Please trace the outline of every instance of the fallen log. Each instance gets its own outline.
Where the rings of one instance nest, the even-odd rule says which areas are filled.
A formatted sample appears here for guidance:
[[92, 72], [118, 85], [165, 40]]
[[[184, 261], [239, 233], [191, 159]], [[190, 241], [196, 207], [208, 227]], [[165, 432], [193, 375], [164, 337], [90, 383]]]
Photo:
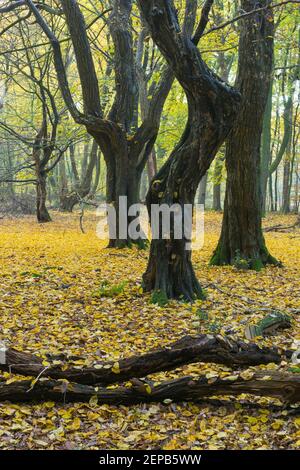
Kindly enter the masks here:
[[178, 402], [187, 401], [197, 401], [205, 397], [230, 395], [251, 394], [257, 396], [263, 396], [280, 399], [283, 403], [295, 403], [300, 401], [300, 374], [294, 374], [266, 371], [254, 373], [251, 377], [244, 378], [240, 375], [230, 377], [222, 379], [218, 378], [210, 379], [204, 377], [184, 377], [163, 382], [157, 385], [153, 386], [140, 381], [136, 382], [130, 387], [119, 387], [111, 389], [95, 387], [87, 385], [70, 383], [42, 378], [33, 384], [30, 380], [18, 381], [7, 384], [0, 381], [0, 402], [6, 401], [15, 402], [50, 401], [67, 403], [68, 402], [88, 402], [92, 399], [94, 404], [130, 405], [148, 402], [165, 402], [174, 401]]
[[275, 231], [283, 232], [290, 229], [294, 229], [298, 227], [300, 227], [300, 216], [299, 214], [294, 224], [292, 225], [288, 225], [278, 224], [273, 226], [267, 227], [266, 226], [263, 230], [266, 232]]
[[271, 363], [279, 363], [284, 359], [291, 357], [292, 351], [281, 352], [275, 348], [260, 347], [253, 343], [246, 343], [242, 341], [238, 341], [217, 335], [199, 335], [197, 336], [187, 336], [161, 349], [119, 360], [118, 362], [111, 361], [98, 363], [91, 367], [78, 368], [64, 365], [51, 365], [45, 366], [42, 359], [34, 355], [22, 352], [9, 348], [1, 352], [4, 358], [0, 362], [0, 370], [8, 371], [22, 375], [36, 377], [41, 375], [57, 379], [66, 379], [71, 382], [89, 385], [98, 383], [104, 385], [125, 381], [135, 377], [143, 377], [157, 372], [171, 370], [190, 363], [198, 362], [224, 364], [230, 366], [252, 366]]

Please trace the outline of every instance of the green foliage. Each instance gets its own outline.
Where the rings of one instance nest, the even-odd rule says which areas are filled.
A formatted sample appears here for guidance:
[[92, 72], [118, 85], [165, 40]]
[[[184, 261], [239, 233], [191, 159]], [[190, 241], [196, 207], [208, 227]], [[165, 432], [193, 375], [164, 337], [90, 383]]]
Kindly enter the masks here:
[[241, 257], [240, 251], [238, 250], [237, 249], [234, 259], [233, 264], [236, 268], [241, 270], [245, 270], [249, 269], [249, 261], [246, 259]]
[[161, 307], [163, 307], [168, 304], [168, 299], [166, 293], [160, 290], [156, 290], [152, 293], [150, 301], [152, 304], [156, 304]]
[[211, 333], [216, 334], [220, 332], [222, 326], [221, 322], [217, 321], [213, 321], [208, 324], [208, 331]]
[[257, 259], [250, 260], [249, 265], [250, 269], [252, 269], [258, 272], [264, 267], [263, 262], [262, 263], [261, 259], [257, 258]]
[[108, 280], [104, 280], [101, 284], [99, 289], [94, 295], [97, 297], [114, 297], [119, 295], [123, 293], [127, 284], [126, 280], [118, 284], [115, 284], [111, 285]]
[[199, 320], [204, 321], [208, 320], [208, 313], [205, 311], [200, 310], [202, 309], [197, 309], [196, 313], [196, 317], [197, 316]]

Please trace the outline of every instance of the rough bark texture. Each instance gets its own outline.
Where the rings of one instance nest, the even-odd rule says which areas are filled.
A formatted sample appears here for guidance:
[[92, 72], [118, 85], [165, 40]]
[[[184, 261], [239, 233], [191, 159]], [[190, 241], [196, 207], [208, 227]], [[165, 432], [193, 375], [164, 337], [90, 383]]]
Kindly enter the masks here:
[[[178, 144], [151, 184], [147, 197], [147, 207], [150, 214], [152, 204], [165, 204], [169, 207], [176, 202], [183, 210], [184, 204], [193, 204], [196, 190], [201, 179], [208, 169], [219, 148], [232, 128], [239, 104], [239, 94], [211, 72], [204, 62], [194, 42], [181, 32], [174, 6], [172, 1], [153, 0], [145, 2], [140, 1], [139, 5], [154, 41], [165, 57], [186, 94], [188, 105], [188, 118], [185, 130]], [[174, 239], [174, 225], [172, 222], [170, 233], [161, 235], [152, 241], [147, 269], [143, 277], [144, 288], [147, 292], [153, 290], [168, 298], [183, 298], [189, 301], [202, 296], [202, 291], [194, 272], [191, 261], [191, 250], [186, 245], [189, 240], [189, 235], [178, 240]], [[202, 37], [198, 33], [202, 28], [198, 27], [195, 34], [197, 38]]]
[[[226, 156], [227, 178], [223, 220], [221, 236], [217, 247], [211, 260], [211, 264], [219, 265], [226, 264], [234, 264], [237, 259], [246, 260], [250, 269], [259, 269], [267, 263], [276, 263], [275, 259], [270, 255], [265, 245], [261, 227], [261, 199], [260, 176], [260, 145], [264, 112], [269, 92], [272, 68], [273, 52], [273, 35], [274, 27], [271, 9], [266, 9], [255, 15], [251, 15], [242, 21], [239, 46], [239, 58], [236, 86], [242, 93], [242, 104], [236, 124], [227, 141]], [[241, 0], [242, 10], [247, 12], [255, 9], [256, 0]], [[269, 4], [270, 0], [264, 0], [261, 5], [265, 6]]]
[[96, 367], [84, 367], [80, 369], [72, 367], [51, 366], [45, 367], [42, 363], [42, 359], [31, 354], [18, 351], [12, 348], [6, 349], [6, 362], [0, 365], [0, 370], [8, 370], [13, 373], [30, 376], [36, 376], [40, 374], [56, 379], [64, 379], [83, 384], [91, 384], [100, 383], [105, 385], [123, 381], [136, 377], [141, 377], [161, 371], [171, 370], [189, 363], [201, 362], [205, 363], [209, 362], [223, 364], [230, 366], [251, 366], [272, 363], [279, 363], [284, 359], [291, 357], [292, 353], [288, 351], [280, 353], [276, 348], [261, 348], [254, 344], [211, 335], [201, 335], [197, 336], [187, 336], [171, 344], [167, 347], [144, 354], [118, 360], [118, 371], [114, 372], [113, 361], [98, 363]]
[[121, 387], [110, 389], [72, 383], [43, 379], [38, 380], [33, 386], [31, 380], [20, 381], [9, 384], [0, 383], [0, 401], [23, 402], [36, 401], [79, 402], [87, 402], [93, 397], [97, 397], [98, 404], [130, 405], [146, 402], [161, 402], [167, 399], [175, 401], [197, 401], [204, 397], [223, 395], [239, 395], [243, 393], [280, 399], [283, 403], [297, 403], [300, 399], [300, 374], [292, 374], [267, 371], [262, 371], [254, 374], [250, 380], [237, 375], [235, 381], [217, 378], [211, 380], [204, 377], [185, 377], [163, 382], [155, 386], [139, 381], [134, 381], [131, 388]]

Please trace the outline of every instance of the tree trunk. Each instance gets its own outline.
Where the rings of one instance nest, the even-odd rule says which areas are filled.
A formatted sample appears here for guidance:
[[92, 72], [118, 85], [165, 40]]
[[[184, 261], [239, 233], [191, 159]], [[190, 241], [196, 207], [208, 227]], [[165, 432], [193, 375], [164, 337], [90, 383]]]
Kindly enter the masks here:
[[[273, 39], [274, 23], [271, 9], [265, 9], [255, 16], [252, 15], [243, 20], [239, 46], [239, 59], [236, 85], [242, 94], [242, 105], [236, 124], [227, 141], [226, 152], [226, 157], [227, 178], [222, 229], [219, 242], [211, 260], [212, 265], [233, 264], [240, 259], [247, 262], [249, 269], [259, 269], [268, 263], [274, 264], [278, 262], [268, 253], [262, 232], [261, 221], [260, 154], [260, 145], [264, 112], [267, 101], [270, 85], [273, 57]], [[242, 0], [241, 4], [243, 11], [247, 12], [255, 9], [256, 2], [252, 0]], [[263, 0], [262, 5], [267, 6], [271, 1]]]
[[205, 208], [206, 198], [207, 183], [208, 177], [208, 172], [206, 172], [206, 174], [201, 178], [199, 186], [198, 203], [199, 204], [203, 205]]
[[213, 177], [213, 205], [212, 209], [216, 211], [220, 211], [222, 210], [221, 203], [221, 188], [222, 170], [224, 158], [222, 154], [220, 154], [216, 157], [215, 162]]
[[61, 212], [67, 212], [71, 213], [73, 210], [76, 204], [78, 204], [79, 200], [78, 195], [75, 193], [67, 193], [69, 194], [62, 195], [60, 198], [60, 205], [59, 207]]
[[68, 195], [68, 181], [66, 173], [66, 167], [65, 156], [64, 154], [60, 160], [58, 167], [59, 173], [59, 206], [60, 210], [65, 210], [64, 204], [65, 200], [65, 199]]
[[284, 214], [288, 214], [290, 211], [290, 183], [291, 163], [288, 154], [287, 157], [284, 161], [283, 174], [282, 195], [282, 201], [281, 212]]
[[[175, 203], [180, 209], [181, 215], [179, 225], [183, 228], [187, 220], [185, 216], [185, 205], [193, 205], [198, 184], [207, 171], [215, 155], [231, 129], [236, 115], [240, 95], [221, 81], [208, 69], [194, 43], [181, 32], [172, 1], [153, 0], [146, 2], [140, 0], [139, 5], [154, 41], [164, 55], [185, 92], [188, 104], [188, 119], [185, 130], [180, 141], [156, 176], [150, 187], [147, 197], [147, 208], [150, 216], [152, 204], [165, 205], [169, 208]], [[183, 234], [180, 239], [176, 239], [175, 216], [171, 218], [170, 230], [164, 233], [160, 217], [158, 238], [152, 238], [148, 267], [142, 278], [145, 291], [156, 291], [165, 298], [183, 298], [190, 301], [203, 296], [201, 288], [195, 275], [191, 261], [190, 233]], [[201, 36], [196, 29], [195, 38]]]
[[43, 223], [50, 222], [51, 218], [49, 213], [46, 207], [47, 194], [46, 183], [46, 176], [40, 174], [37, 180], [36, 187], [36, 196], [37, 194], [36, 207], [37, 219], [39, 223]]
[[292, 130], [293, 110], [293, 104], [290, 108], [289, 119], [289, 135], [283, 167], [283, 173], [282, 196], [282, 201], [281, 212], [284, 214], [288, 214], [290, 211], [291, 181], [292, 167], [291, 161], [293, 159], [291, 158], [292, 150], [292, 140], [293, 134]]
[[213, 187], [213, 210], [221, 212], [220, 211], [222, 210], [221, 203], [221, 184], [214, 184]]
[[91, 191], [90, 192], [92, 197], [94, 197], [96, 195], [98, 188], [100, 179], [101, 169], [101, 156], [100, 152], [97, 156], [96, 161], [96, 167], [95, 165], [96, 170], [94, 180]]
[[271, 162], [272, 158], [271, 151], [271, 131], [272, 109], [272, 89], [273, 81], [271, 81], [270, 86], [266, 108], [264, 113], [261, 144], [260, 179], [262, 199], [262, 213], [264, 214], [266, 210], [266, 203], [267, 185], [269, 174], [269, 169]]

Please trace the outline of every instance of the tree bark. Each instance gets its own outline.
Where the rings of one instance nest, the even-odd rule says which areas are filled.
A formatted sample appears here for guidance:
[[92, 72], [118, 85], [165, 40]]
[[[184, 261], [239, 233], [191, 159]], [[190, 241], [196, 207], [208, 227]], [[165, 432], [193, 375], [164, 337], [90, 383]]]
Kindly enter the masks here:
[[[193, 205], [196, 190], [201, 179], [208, 169], [215, 155], [231, 129], [236, 116], [239, 100], [239, 94], [223, 82], [208, 69], [194, 43], [181, 33], [174, 6], [172, 1], [153, 0], [147, 2], [139, 1], [139, 5], [154, 41], [161, 51], [172, 68], [175, 75], [185, 92], [188, 104], [188, 118], [185, 130], [180, 141], [151, 184], [147, 197], [147, 208], [150, 215], [152, 204], [171, 206], [176, 203], [182, 211], [181, 223], [184, 228], [184, 208], [186, 204]], [[190, 301], [203, 296], [201, 288], [195, 275], [191, 261], [191, 250], [187, 245], [190, 241], [190, 233], [179, 239], [175, 239], [174, 219], [169, 233], [163, 234], [160, 222], [158, 239], [152, 239], [148, 265], [143, 277], [144, 291], [156, 291], [165, 298], [183, 298]], [[195, 37], [199, 38], [198, 30], [203, 26], [197, 28]]]
[[262, 205], [262, 213], [264, 214], [266, 210], [266, 204], [267, 186], [269, 175], [269, 169], [271, 162], [272, 158], [271, 149], [271, 131], [272, 109], [272, 97], [273, 81], [270, 81], [270, 87], [267, 102], [264, 114], [263, 122], [262, 135], [261, 147], [260, 176], [261, 183]]
[[224, 159], [223, 155], [220, 154], [216, 157], [215, 162], [213, 177], [213, 210], [217, 211], [221, 211], [222, 210], [221, 203], [221, 188], [222, 170]]
[[290, 211], [291, 182], [292, 170], [292, 151], [293, 129], [292, 123], [293, 119], [293, 104], [292, 102], [289, 112], [289, 125], [288, 140], [285, 157], [284, 158], [283, 171], [282, 194], [282, 203], [281, 212], [284, 214], [288, 214]]
[[46, 223], [51, 221], [51, 218], [46, 206], [47, 194], [46, 182], [46, 178], [47, 177], [42, 174], [41, 173], [38, 177], [36, 185], [36, 191], [37, 197], [36, 201], [37, 215], [37, 219], [39, 223]]
[[198, 204], [204, 205], [205, 208], [206, 198], [207, 184], [208, 176], [208, 172], [206, 172], [204, 176], [201, 178], [199, 186]]
[[46, 207], [47, 193], [47, 173], [45, 170], [45, 166], [46, 166], [44, 162], [48, 163], [48, 157], [45, 161], [45, 155], [46, 150], [45, 143], [46, 121], [44, 117], [42, 126], [37, 134], [34, 142], [32, 155], [35, 167], [36, 181], [36, 211], [37, 221], [40, 223], [46, 223], [51, 221], [50, 215]]
[[283, 172], [282, 194], [282, 201], [281, 212], [284, 214], [288, 214], [290, 211], [290, 188], [291, 190], [290, 183], [291, 166], [290, 157], [290, 153], [288, 153], [284, 161]]
[[[274, 23], [271, 9], [266, 8], [256, 15], [243, 20], [239, 46], [239, 59], [236, 86], [242, 93], [242, 104], [236, 124], [227, 141], [226, 156], [227, 179], [222, 230], [218, 245], [211, 260], [212, 265], [234, 264], [237, 259], [246, 260], [249, 268], [258, 270], [267, 263], [277, 264], [276, 260], [270, 255], [266, 247], [261, 226], [261, 215], [260, 160], [260, 145], [264, 112], [269, 92], [273, 59], [273, 39]], [[246, 12], [253, 10], [256, 4], [255, 0], [241, 0], [242, 10]], [[270, 5], [270, 0], [264, 0], [261, 5], [266, 6]]]
[[138, 381], [133, 381], [131, 387], [121, 387], [110, 389], [77, 384], [45, 379], [39, 380], [34, 384], [29, 380], [15, 382], [8, 384], [0, 382], [0, 401], [21, 402], [39, 401], [72, 402], [89, 402], [91, 398], [96, 398], [98, 404], [128, 405], [153, 402], [163, 402], [164, 400], [181, 401], [197, 401], [205, 397], [224, 395], [236, 396], [245, 393], [257, 396], [263, 396], [280, 399], [284, 403], [297, 403], [300, 399], [300, 374], [293, 374], [268, 371], [261, 371], [256, 373], [249, 379], [238, 375], [234, 376], [234, 380], [217, 378], [209, 379], [205, 377], [184, 377], [162, 382], [155, 386], [150, 383]]
[[136, 377], [141, 377], [161, 371], [171, 370], [184, 365], [195, 362], [224, 364], [231, 367], [252, 366], [271, 363], [278, 363], [291, 357], [292, 351], [285, 351], [281, 352], [275, 348], [260, 347], [254, 344], [219, 336], [207, 335], [200, 335], [196, 336], [186, 336], [164, 348], [152, 351], [141, 355], [137, 355], [117, 361], [118, 367], [117, 371], [114, 370], [114, 361], [102, 362], [90, 367], [75, 368], [70, 365], [68, 367], [57, 365], [44, 366], [42, 359], [34, 355], [18, 351], [12, 348], [5, 349], [5, 362], [0, 363], [0, 369], [21, 375], [34, 376], [42, 375], [57, 379], [65, 379], [75, 382], [88, 385], [98, 383], [106, 385], [127, 380]]

